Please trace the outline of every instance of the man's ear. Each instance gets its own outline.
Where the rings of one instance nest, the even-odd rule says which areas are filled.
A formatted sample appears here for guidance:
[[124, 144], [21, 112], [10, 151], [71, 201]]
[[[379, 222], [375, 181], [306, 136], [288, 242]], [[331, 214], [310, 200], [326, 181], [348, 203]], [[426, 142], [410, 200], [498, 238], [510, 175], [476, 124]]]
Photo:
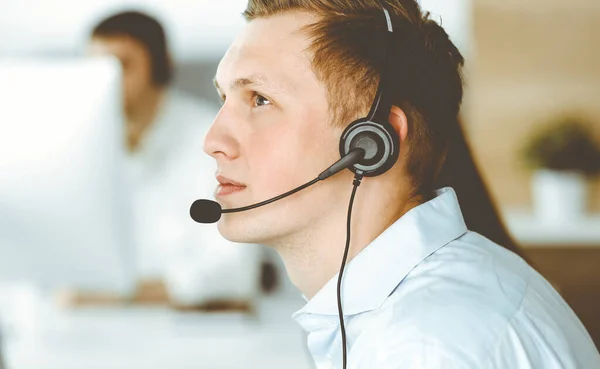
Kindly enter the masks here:
[[408, 131], [408, 124], [406, 115], [402, 109], [394, 105], [392, 105], [390, 112], [389, 121], [392, 126], [395, 130], [399, 136], [400, 142], [402, 144], [406, 138]]

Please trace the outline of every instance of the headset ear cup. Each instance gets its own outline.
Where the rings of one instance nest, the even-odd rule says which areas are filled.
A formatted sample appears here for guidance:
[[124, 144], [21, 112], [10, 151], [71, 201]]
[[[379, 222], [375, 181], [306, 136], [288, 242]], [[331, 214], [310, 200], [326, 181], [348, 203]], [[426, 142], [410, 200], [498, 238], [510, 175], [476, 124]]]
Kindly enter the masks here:
[[362, 147], [365, 151], [365, 158], [350, 168], [352, 172], [361, 174], [367, 177], [373, 177], [384, 173], [390, 169], [398, 159], [399, 151], [399, 138], [397, 133], [389, 123], [385, 124], [370, 121], [363, 118], [353, 122], [344, 130], [340, 139], [339, 149], [341, 157], [345, 156], [350, 150], [357, 147]]

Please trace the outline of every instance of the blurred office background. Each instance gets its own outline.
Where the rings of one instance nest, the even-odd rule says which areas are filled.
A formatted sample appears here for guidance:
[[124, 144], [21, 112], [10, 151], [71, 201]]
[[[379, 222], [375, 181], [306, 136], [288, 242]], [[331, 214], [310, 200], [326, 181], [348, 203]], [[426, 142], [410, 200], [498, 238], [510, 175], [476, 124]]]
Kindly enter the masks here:
[[[507, 226], [529, 261], [559, 289], [600, 347], [600, 206], [600, 182], [591, 169], [578, 164], [578, 148], [600, 141], [600, 52], [594, 46], [600, 35], [600, 3], [596, 0], [555, 1], [421, 0], [422, 5], [439, 18], [466, 58], [466, 93], [463, 108], [463, 124], [476, 159]], [[291, 286], [277, 256], [261, 248], [261, 258], [275, 264], [273, 268], [262, 269], [257, 282], [256, 310], [250, 314], [242, 309], [206, 311], [175, 309], [164, 300], [164, 291], [151, 283], [144, 287], [146, 295], [136, 304], [109, 303], [111, 298], [63, 307], [49, 300], [47, 290], [39, 291], [36, 283], [2, 284], [0, 323], [4, 321], [2, 353], [7, 368], [182, 368], [201, 367], [312, 368], [303, 333], [290, 317], [304, 302], [295, 288]], [[5, 0], [0, 5], [0, 58], [7, 59], [21, 58], [44, 60], [78, 57], [84, 52], [91, 28], [102, 18], [114, 12], [132, 8], [153, 14], [165, 27], [175, 66], [174, 87], [218, 107], [218, 97], [211, 82], [219, 60], [243, 24], [244, 0], [203, 1], [165, 0], [128, 1], [110, 0], [73, 1]], [[279, 276], [273, 291], [264, 291], [260, 282], [273, 273]], [[0, 259], [10, 252], [0, 244]], [[2, 104], [10, 104], [10, 96], [0, 96]], [[575, 156], [575, 160], [562, 161], [558, 158]], [[581, 122], [588, 131], [578, 130]]]

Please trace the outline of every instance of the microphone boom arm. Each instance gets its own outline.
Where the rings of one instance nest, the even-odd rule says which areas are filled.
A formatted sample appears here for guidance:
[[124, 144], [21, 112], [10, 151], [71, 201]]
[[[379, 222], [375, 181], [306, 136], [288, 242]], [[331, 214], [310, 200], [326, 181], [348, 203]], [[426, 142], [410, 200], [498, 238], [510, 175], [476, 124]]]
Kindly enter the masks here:
[[238, 208], [224, 209], [221, 210], [222, 213], [227, 213], [243, 211], [248, 210], [268, 204], [293, 194], [310, 186], [321, 180], [319, 178], [315, 178], [315, 179], [297, 188], [287, 192], [283, 194], [268, 200], [262, 202], [247, 206]]
[[238, 212], [253, 209], [276, 201], [286, 197], [302, 190], [322, 180], [326, 179], [340, 171], [350, 166], [355, 164], [364, 158], [365, 150], [361, 148], [355, 148], [320, 174], [318, 177], [307, 183], [290, 191], [268, 200], [244, 207], [227, 209], [222, 209], [220, 213], [227, 213]]

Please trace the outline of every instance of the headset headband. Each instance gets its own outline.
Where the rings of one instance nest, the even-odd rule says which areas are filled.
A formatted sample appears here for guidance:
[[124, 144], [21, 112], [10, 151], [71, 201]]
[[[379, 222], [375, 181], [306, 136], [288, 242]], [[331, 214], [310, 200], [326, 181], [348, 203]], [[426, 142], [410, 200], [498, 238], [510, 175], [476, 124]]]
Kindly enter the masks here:
[[367, 120], [385, 124], [388, 122], [388, 118], [392, 103], [389, 97], [388, 79], [391, 74], [391, 69], [393, 66], [392, 59], [390, 56], [392, 48], [393, 38], [393, 28], [390, 15], [387, 9], [383, 6], [383, 11], [386, 19], [387, 29], [385, 43], [383, 68], [380, 79], [377, 91], [369, 113], [367, 116]]

